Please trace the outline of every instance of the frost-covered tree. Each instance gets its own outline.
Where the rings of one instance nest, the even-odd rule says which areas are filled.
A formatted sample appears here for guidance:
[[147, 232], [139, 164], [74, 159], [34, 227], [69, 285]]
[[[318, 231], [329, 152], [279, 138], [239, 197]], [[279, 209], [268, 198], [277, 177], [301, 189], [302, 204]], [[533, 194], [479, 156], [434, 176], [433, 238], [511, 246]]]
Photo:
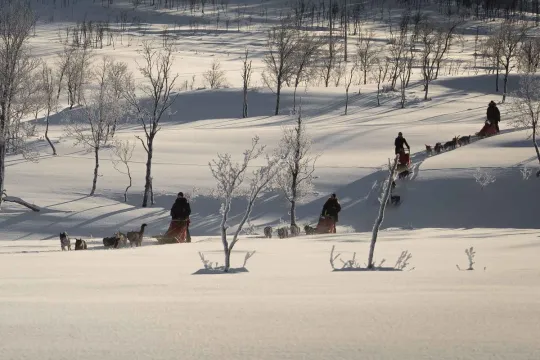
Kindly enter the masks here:
[[225, 73], [222, 69], [221, 64], [218, 59], [214, 59], [211, 65], [210, 69], [203, 73], [203, 77], [205, 80], [206, 85], [210, 87], [210, 89], [218, 89], [224, 87], [227, 83]]
[[345, 84], [346, 92], [345, 113], [343, 114], [347, 115], [348, 111], [349, 97], [349, 90], [352, 83], [355, 77], [356, 73], [358, 69], [359, 62], [357, 57], [355, 56], [349, 65], [349, 69], [346, 71]]
[[94, 168], [92, 186], [90, 195], [94, 195], [97, 185], [97, 181], [99, 173], [100, 159], [99, 155], [101, 148], [107, 144], [111, 137], [109, 130], [112, 124], [125, 114], [126, 110], [124, 103], [116, 101], [111, 95], [112, 88], [107, 76], [112, 60], [104, 57], [93, 73], [96, 83], [96, 89], [91, 92], [89, 96], [83, 96], [82, 101], [84, 104], [80, 112], [74, 112], [70, 114], [66, 128], [67, 135], [73, 137], [76, 145], [81, 145], [94, 153], [95, 164]]
[[139, 70], [146, 83], [139, 87], [140, 90], [148, 99], [140, 99], [136, 94], [133, 85], [125, 94], [128, 103], [132, 108], [143, 128], [145, 135], [145, 139], [139, 138], [147, 155], [145, 179], [145, 186], [143, 198], [142, 207], [147, 207], [149, 198], [152, 191], [152, 163], [155, 137], [161, 128], [160, 123], [164, 114], [166, 113], [177, 99], [177, 95], [174, 95], [178, 75], [173, 73], [173, 51], [172, 47], [168, 46], [160, 50], [155, 50], [149, 42], [144, 42], [142, 51], [143, 61], [139, 66]]
[[540, 37], [530, 37], [523, 41], [519, 51], [518, 58], [519, 62], [520, 70], [525, 73], [536, 73], [540, 64]]
[[295, 54], [295, 67], [293, 75], [294, 81], [293, 106], [293, 112], [296, 112], [296, 99], [297, 89], [301, 81], [305, 80], [309, 75], [309, 71], [315, 60], [322, 44], [317, 38], [311, 35], [304, 35], [298, 38], [298, 45]]
[[388, 164], [389, 174], [387, 181], [385, 183], [384, 192], [380, 204], [379, 212], [376, 220], [373, 227], [372, 233], [372, 237], [370, 246], [370, 250], [368, 258], [368, 269], [374, 269], [374, 263], [373, 261], [376, 242], [378, 235], [379, 230], [382, 223], [384, 219], [384, 214], [390, 197], [392, 185], [393, 181], [395, 177], [395, 173], [399, 157], [397, 154], [392, 165], [389, 158]]
[[116, 140], [113, 147], [113, 154], [114, 156], [112, 160], [113, 166], [119, 173], [124, 174], [128, 177], [129, 182], [125, 189], [124, 194], [124, 201], [127, 202], [128, 200], [127, 194], [132, 185], [132, 179], [130, 167], [130, 163], [136, 143], [132, 142], [129, 140], [120, 141], [122, 140]]
[[268, 51], [264, 59], [265, 67], [263, 74], [263, 80], [268, 87], [276, 94], [275, 116], [279, 114], [280, 106], [280, 99], [282, 87], [291, 77], [294, 74], [297, 62], [295, 56], [298, 43], [298, 32], [294, 29], [290, 28], [283, 22], [280, 26], [276, 27], [269, 31], [267, 42]]
[[503, 95], [502, 102], [504, 103], [506, 99], [509, 74], [511, 70], [515, 67], [515, 58], [518, 54], [520, 45], [526, 34], [526, 26], [518, 26], [509, 22], [504, 22], [499, 29], [493, 36], [497, 39], [495, 41], [500, 47], [499, 65], [503, 67], [504, 71]]
[[375, 65], [376, 59], [378, 53], [378, 49], [374, 45], [375, 38], [373, 30], [369, 30], [365, 29], [360, 31], [357, 44], [357, 54], [358, 58], [359, 68], [363, 75], [363, 85], [367, 84], [368, 73], [369, 73], [373, 65]]
[[58, 100], [57, 91], [59, 86], [58, 81], [61, 81], [61, 79], [53, 69], [46, 64], [44, 62], [42, 65], [41, 92], [42, 91], [45, 109], [46, 112], [45, 117], [45, 121], [46, 123], [44, 136], [52, 150], [55, 157], [57, 154], [56, 149], [54, 145], [50, 139], [48, 135], [49, 129], [49, 118], [52, 111], [56, 111], [58, 106]]
[[297, 226], [296, 221], [296, 209], [298, 202], [302, 200], [313, 191], [313, 186], [312, 181], [316, 163], [318, 156], [313, 154], [312, 149], [312, 140], [307, 132], [302, 119], [301, 104], [296, 123], [294, 126], [284, 128], [280, 146], [282, 152], [281, 156], [283, 160], [281, 169], [277, 175], [275, 183], [284, 195], [290, 206], [290, 222], [291, 228]]
[[375, 58], [373, 66], [371, 68], [372, 75], [374, 79], [377, 84], [377, 105], [380, 106], [380, 102], [381, 86], [385, 81], [388, 73], [389, 67], [389, 61], [383, 56], [380, 55]]
[[[110, 95], [114, 100], [119, 102], [124, 101], [124, 95], [127, 88], [128, 90], [133, 82], [133, 74], [129, 70], [126, 63], [122, 62], [117, 62], [113, 60], [110, 60], [110, 63], [107, 68], [107, 73], [106, 75], [109, 88], [110, 87], [109, 91]], [[115, 119], [109, 130], [111, 137], [114, 137], [118, 123], [119, 119]]]
[[[267, 161], [266, 165], [259, 167], [250, 174], [247, 173], [251, 162], [264, 154], [265, 147], [259, 144], [259, 137], [254, 137], [250, 148], [245, 151], [241, 162], [235, 162], [230, 154], [218, 154], [216, 159], [212, 160], [209, 165], [212, 174], [217, 183], [216, 195], [221, 201], [221, 207], [220, 211], [222, 218], [220, 225], [221, 236], [225, 257], [224, 271], [228, 272], [230, 268], [230, 256], [244, 225], [249, 218], [254, 205], [260, 193], [265, 190], [276, 175], [279, 169], [280, 156], [266, 156]], [[229, 215], [234, 198], [245, 194], [247, 198], [247, 205], [244, 214], [237, 227], [230, 242], [227, 235]], [[243, 189], [244, 181], [249, 181], [249, 186], [247, 192]]]
[[26, 114], [31, 113], [30, 101], [34, 96], [27, 87], [30, 83], [29, 79], [33, 76], [38, 64], [33, 59], [27, 47], [28, 41], [35, 23], [35, 16], [26, 2], [16, 0], [0, 2], [0, 204], [7, 199], [4, 185], [6, 175], [5, 162], [11, 127]]
[[[540, 79], [533, 74], [529, 73], [522, 77], [520, 84], [520, 88], [518, 92], [514, 94], [513, 100], [511, 104], [512, 113], [514, 116], [514, 126], [520, 128], [524, 127], [530, 130], [532, 143], [534, 147], [538, 161], [540, 162], [540, 153], [537, 141], [537, 134], [539, 130], [540, 104]], [[540, 169], [535, 175], [540, 178]]]

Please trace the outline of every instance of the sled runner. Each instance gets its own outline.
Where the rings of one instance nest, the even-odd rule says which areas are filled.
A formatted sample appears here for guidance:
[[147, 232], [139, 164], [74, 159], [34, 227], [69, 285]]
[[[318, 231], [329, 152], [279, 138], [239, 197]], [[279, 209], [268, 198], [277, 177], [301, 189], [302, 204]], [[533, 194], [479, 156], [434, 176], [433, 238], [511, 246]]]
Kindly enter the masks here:
[[335, 223], [332, 217], [328, 216], [321, 216], [317, 225], [316, 229], [316, 233], [320, 234], [329, 233], [334, 233], [335, 231]]

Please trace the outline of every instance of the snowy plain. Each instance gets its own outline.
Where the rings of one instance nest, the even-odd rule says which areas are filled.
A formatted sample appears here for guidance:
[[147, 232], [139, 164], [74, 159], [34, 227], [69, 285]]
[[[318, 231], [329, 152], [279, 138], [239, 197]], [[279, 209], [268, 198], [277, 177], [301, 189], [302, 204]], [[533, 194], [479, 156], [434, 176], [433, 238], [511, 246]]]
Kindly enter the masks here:
[[[223, 62], [230, 89], [182, 91], [156, 140], [153, 171], [156, 205], [141, 209], [145, 154], [138, 146], [132, 164], [134, 183], [126, 204], [121, 196], [127, 179], [113, 169], [109, 150], [103, 150], [97, 196], [89, 197], [93, 157], [64, 134], [65, 110], [53, 116], [51, 134], [60, 155], [52, 157], [46, 142], [35, 140], [41, 156], [37, 164], [16, 156], [8, 156], [6, 190], [42, 208], [37, 214], [13, 204], [4, 204], [0, 213], [0, 359], [399, 359], [540, 359], [540, 305], [539, 224], [538, 179], [523, 177], [523, 168], [537, 169], [527, 130], [513, 129], [508, 106], [502, 105], [501, 134], [436, 156], [425, 156], [424, 145], [476, 133], [483, 124], [487, 102], [501, 99], [493, 90], [494, 75], [466, 73], [442, 77], [431, 85], [430, 101], [420, 101], [424, 93], [418, 83], [409, 88], [407, 108], [399, 109], [397, 95], [387, 94], [378, 108], [373, 84], [356, 86], [345, 117], [343, 87], [301, 89], [303, 114], [318, 154], [315, 194], [297, 209], [300, 224], [314, 223], [328, 194], [336, 191], [343, 207], [337, 235], [305, 236], [281, 240], [242, 236], [232, 260], [239, 267], [246, 251], [257, 251], [248, 264], [249, 273], [229, 275], [193, 275], [202, 265], [198, 253], [222, 263], [222, 246], [218, 238], [219, 202], [209, 195], [214, 183], [207, 164], [219, 152], [228, 152], [239, 157], [255, 134], [270, 148], [277, 146], [284, 126], [292, 124], [292, 89], [284, 90], [281, 116], [272, 116], [275, 96], [261, 85], [260, 74], [264, 49], [264, 23], [255, 21], [255, 26], [237, 31], [201, 31], [194, 33], [179, 29], [176, 69], [182, 79], [200, 78], [216, 56]], [[414, 171], [410, 179], [397, 184], [403, 205], [388, 209], [374, 256], [392, 265], [404, 249], [413, 255], [408, 272], [332, 272], [329, 261], [332, 245], [346, 260], [355, 254], [362, 265], [367, 259], [371, 229], [378, 209], [378, 193], [374, 185], [387, 177], [386, 163], [393, 152], [393, 138], [402, 130], [412, 147]], [[43, 19], [55, 18], [53, 23], [40, 22], [31, 43], [36, 55], [49, 62], [62, 47], [57, 40], [64, 26], [85, 16], [102, 20], [130, 6], [120, 1], [105, 12], [99, 3], [80, 2], [69, 9], [43, 10]], [[169, 210], [178, 191], [190, 192], [197, 187], [198, 196], [192, 199], [192, 244], [158, 246], [152, 236], [165, 232], [169, 223]], [[287, 205], [278, 195], [269, 194], [256, 204], [251, 221], [258, 229], [287, 220]], [[256, 86], [249, 93], [250, 117], [241, 120], [240, 59], [246, 45], [253, 48]], [[100, 239], [117, 231], [136, 230], [142, 222], [149, 224], [142, 248], [104, 250]], [[142, 8], [132, 13], [147, 17], [147, 35], [158, 40], [162, 25], [188, 21], [189, 15]], [[95, 51], [97, 56], [109, 55], [135, 69], [141, 33], [136, 31], [121, 44]], [[57, 233], [63, 231], [88, 240], [88, 252], [61, 252]], [[122, 139], [134, 139], [143, 132], [137, 124], [125, 124], [117, 134]], [[496, 181], [482, 189], [473, 177], [478, 168], [495, 176]], [[457, 271], [469, 266], [464, 250], [472, 246], [477, 250], [475, 271]], [[472, 36], [468, 36], [463, 49], [457, 46], [451, 57], [470, 57]], [[243, 200], [234, 202], [232, 226], [243, 209]], [[520, 79], [513, 74], [510, 84], [514, 90]]]

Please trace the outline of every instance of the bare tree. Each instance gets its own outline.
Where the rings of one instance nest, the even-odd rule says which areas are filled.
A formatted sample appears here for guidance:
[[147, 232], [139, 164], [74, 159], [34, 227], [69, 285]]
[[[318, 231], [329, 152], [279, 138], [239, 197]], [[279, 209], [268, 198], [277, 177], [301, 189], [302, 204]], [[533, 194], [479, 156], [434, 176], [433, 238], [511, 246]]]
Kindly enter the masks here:
[[110, 59], [104, 57], [101, 63], [94, 72], [94, 76], [97, 81], [97, 89], [91, 93], [88, 102], [85, 96], [83, 99], [84, 105], [80, 113], [80, 118], [76, 113], [71, 113], [66, 128], [67, 135], [73, 137], [76, 145], [81, 145], [85, 148], [94, 152], [95, 164], [91, 191], [89, 195], [94, 195], [96, 190], [100, 164], [99, 154], [100, 150], [110, 139], [110, 133], [108, 130], [115, 120], [122, 116], [125, 111], [123, 103], [116, 101], [111, 95], [111, 87], [108, 82], [107, 75], [111, 61]]
[[540, 37], [532, 37], [526, 39], [522, 44], [519, 51], [518, 57], [520, 68], [523, 72], [528, 73], [536, 73], [540, 64]]
[[248, 91], [250, 84], [252, 73], [252, 62], [250, 59], [248, 62], [248, 50], [246, 47], [243, 63], [242, 77], [243, 83], [243, 98], [242, 117], [247, 119], [248, 115]]
[[392, 164], [388, 161], [389, 176], [385, 183], [383, 196], [382, 197], [380, 206], [378, 216], [374, 224], [372, 232], [372, 237], [370, 246], [370, 250], [368, 260], [368, 269], [373, 269], [374, 265], [373, 260], [376, 242], [378, 235], [379, 230], [382, 223], [384, 219], [384, 215], [388, 202], [389, 202], [392, 185], [395, 177], [395, 173], [399, 157], [397, 154]]
[[407, 50], [407, 39], [406, 35], [401, 35], [401, 34], [397, 36], [392, 34], [389, 40], [389, 56], [388, 60], [391, 64], [390, 71], [391, 89], [394, 90], [399, 76], [401, 67], [400, 66], [402, 59], [405, 55]]
[[242, 194], [242, 186], [247, 176], [248, 168], [251, 162], [259, 157], [263, 154], [265, 147], [259, 144], [259, 137], [254, 137], [250, 148], [244, 152], [242, 162], [234, 162], [230, 154], [218, 154], [218, 158], [209, 163], [209, 166], [213, 176], [217, 182], [217, 196], [222, 202], [220, 212], [222, 216], [220, 227], [222, 242], [224, 248], [225, 260], [224, 271], [228, 272], [230, 268], [230, 256], [244, 225], [249, 218], [255, 202], [259, 195], [269, 184], [278, 172], [280, 160], [280, 156], [267, 156], [267, 164], [255, 170], [251, 175], [249, 189], [247, 192], [247, 207], [230, 243], [227, 237], [229, 215], [233, 199]]
[[0, 205], [5, 199], [5, 160], [10, 128], [13, 121], [15, 121], [26, 113], [30, 113], [31, 107], [26, 107], [30, 98], [31, 94], [23, 91], [25, 86], [37, 66], [36, 62], [32, 60], [26, 45], [31, 34], [32, 29], [35, 23], [35, 16], [26, 2], [16, 0], [7, 2], [0, 2]]
[[349, 90], [355, 76], [358, 69], [359, 61], [358, 62], [358, 57], [355, 56], [350, 64], [350, 67], [346, 75], [346, 81], [345, 85], [346, 89], [346, 97], [345, 110], [345, 114], [346, 116], [348, 111], [349, 95]]
[[219, 60], [214, 59], [211, 65], [211, 68], [205, 72], [204, 71], [203, 78], [205, 79], [205, 83], [212, 89], [218, 89], [224, 87], [227, 83], [225, 75], [225, 71], [222, 70]]
[[58, 101], [57, 90], [60, 86], [56, 83], [61, 80], [57, 75], [51, 67], [44, 63], [42, 65], [42, 77], [41, 82], [42, 90], [44, 97], [46, 114], [45, 119], [46, 124], [44, 136], [51, 148], [55, 157], [57, 154], [56, 149], [54, 145], [48, 136], [49, 126], [49, 118], [52, 111], [56, 111], [58, 106]]
[[154, 140], [161, 127], [160, 122], [163, 116], [170, 108], [178, 97], [172, 94], [176, 86], [178, 75], [174, 75], [172, 71], [173, 61], [173, 54], [172, 47], [168, 46], [161, 50], [155, 50], [148, 41], [143, 44], [142, 56], [144, 60], [142, 65], [139, 65], [139, 70], [148, 84], [140, 87], [140, 89], [150, 100], [138, 99], [133, 88], [126, 92], [126, 98], [129, 104], [133, 109], [138, 119], [142, 124], [145, 135], [145, 139], [138, 137], [142, 144], [147, 154], [145, 182], [145, 187], [142, 206], [147, 208], [152, 186], [152, 164]]
[[526, 26], [517, 26], [509, 22], [505, 22], [501, 26], [499, 30], [496, 34], [500, 42], [501, 54], [499, 60], [499, 64], [503, 67], [505, 72], [504, 76], [503, 95], [502, 102], [504, 103], [506, 99], [508, 79], [510, 71], [515, 67], [514, 59], [518, 53], [520, 44], [526, 35]]
[[422, 45], [421, 58], [421, 67], [424, 89], [424, 100], [428, 100], [429, 85], [435, 76], [436, 65], [439, 54], [440, 37], [436, 29], [432, 23], [424, 23], [420, 31], [419, 37]]
[[312, 192], [313, 188], [312, 180], [316, 162], [319, 156], [312, 154], [312, 140], [308, 134], [302, 119], [301, 104], [299, 110], [296, 123], [294, 127], [288, 127], [284, 128], [282, 138], [280, 144], [281, 156], [283, 160], [283, 165], [276, 177], [276, 182], [277, 188], [281, 190], [290, 205], [290, 222], [291, 228], [297, 226], [296, 221], [296, 208], [297, 204]]
[[438, 79], [438, 76], [441, 64], [451, 47], [453, 43], [454, 39], [456, 35], [456, 31], [458, 27], [462, 22], [459, 20], [454, 20], [443, 24], [437, 27], [438, 37], [438, 47], [436, 63], [436, 69], [434, 79]]
[[[540, 79], [532, 73], [528, 73], [522, 77], [519, 91], [515, 95], [511, 105], [513, 116], [514, 114], [514, 125], [520, 128], [524, 127], [530, 129], [532, 142], [539, 162], [540, 164], [540, 153], [537, 141], [537, 133], [539, 129], [540, 107]], [[540, 177], [540, 171], [539, 169], [535, 176]]]
[[375, 60], [377, 56], [378, 50], [374, 45], [374, 34], [373, 30], [366, 30], [360, 30], [357, 45], [357, 54], [359, 61], [359, 68], [363, 75], [363, 84], [366, 85], [367, 83], [367, 76], [371, 68], [374, 64]]
[[295, 55], [298, 43], [297, 40], [298, 38], [296, 30], [288, 28], [284, 22], [280, 26], [276, 27], [269, 31], [267, 43], [268, 51], [264, 59], [266, 69], [262, 76], [265, 83], [276, 95], [275, 115], [279, 115], [281, 91], [283, 84], [289, 80], [294, 73], [296, 66], [296, 62]]
[[400, 95], [401, 93], [400, 102], [401, 108], [405, 108], [406, 98], [406, 92], [408, 77], [406, 70], [408, 62], [406, 58], [402, 58], [399, 63], [399, 67], [398, 68], [399, 72], [399, 76], [398, 77], [400, 81]]
[[122, 141], [117, 139], [114, 144], [113, 151], [114, 159], [113, 157], [112, 162], [113, 166], [119, 173], [124, 174], [128, 177], [129, 183], [125, 189], [124, 194], [124, 201], [127, 202], [128, 200], [127, 194], [132, 185], [132, 178], [129, 164], [133, 155], [136, 144], [128, 140]]
[[91, 77], [90, 73], [92, 56], [89, 49], [85, 47], [75, 49], [69, 60], [68, 66], [66, 70], [66, 82], [68, 93], [68, 97], [70, 108], [71, 109], [76, 105], [82, 105], [82, 95], [84, 91], [84, 86], [87, 82], [89, 77]]
[[[108, 86], [110, 87], [109, 91], [110, 95], [116, 101], [120, 102], [124, 100], [124, 95], [126, 91], [130, 86], [133, 82], [133, 74], [129, 70], [126, 63], [122, 62], [116, 62], [110, 58], [110, 63], [107, 67], [107, 78]], [[111, 137], [114, 137], [118, 124], [119, 119], [114, 119], [113, 123], [108, 131], [110, 132]]]
[[499, 84], [500, 64], [502, 53], [501, 41], [500, 37], [494, 34], [488, 38], [484, 44], [483, 53], [486, 59], [490, 60], [492, 68], [493, 68], [496, 74], [495, 81], [495, 88], [496, 92], [499, 92]]
[[314, 60], [322, 44], [318, 39], [310, 35], [303, 35], [298, 40], [298, 45], [296, 50], [295, 59], [296, 62], [293, 76], [294, 80], [293, 109], [294, 113], [296, 110], [296, 99], [297, 89], [301, 81], [305, 79], [308, 73], [308, 71]]
[[372, 68], [372, 75], [374, 79], [377, 83], [377, 105], [380, 106], [380, 102], [381, 86], [385, 81], [388, 73], [389, 67], [389, 62], [384, 56], [379, 56], [375, 58], [373, 67]]

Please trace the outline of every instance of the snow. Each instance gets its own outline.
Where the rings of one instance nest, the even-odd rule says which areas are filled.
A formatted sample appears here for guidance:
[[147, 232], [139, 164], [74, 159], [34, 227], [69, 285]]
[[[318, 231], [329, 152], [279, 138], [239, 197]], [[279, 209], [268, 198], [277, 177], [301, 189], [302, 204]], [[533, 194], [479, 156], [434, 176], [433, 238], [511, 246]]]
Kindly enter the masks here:
[[[265, 359], [540, 359], [537, 335], [540, 331], [539, 239], [537, 159], [526, 129], [513, 129], [508, 105], [499, 105], [502, 115], [501, 134], [434, 156], [425, 155], [425, 146], [476, 133], [482, 127], [488, 102], [502, 97], [494, 91], [494, 76], [466, 71], [434, 81], [430, 86], [431, 101], [423, 101], [422, 87], [415, 82], [407, 92], [409, 103], [400, 110], [398, 94], [383, 94], [381, 107], [376, 106], [376, 85], [352, 85], [348, 114], [344, 117], [345, 87], [298, 89], [306, 127], [314, 141], [314, 150], [318, 155], [314, 195], [298, 206], [299, 225], [314, 224], [329, 193], [336, 192], [342, 206], [337, 234], [281, 239], [242, 235], [233, 252], [232, 267], [241, 266], [246, 252], [257, 251], [247, 263], [248, 272], [225, 275], [193, 275], [203, 267], [198, 252], [204, 253], [206, 259], [223, 264], [223, 250], [219, 237], [220, 205], [210, 192], [216, 186], [207, 164], [219, 153], [230, 152], [238, 161], [255, 134], [271, 149], [278, 146], [283, 126], [292, 125], [293, 89], [283, 89], [281, 116], [272, 116], [276, 97], [260, 81], [266, 24], [260, 10], [270, 5], [270, 17], [285, 4], [251, 4], [255, 24], [238, 32], [232, 20], [230, 31], [205, 29], [193, 34], [187, 25], [191, 17], [188, 12], [158, 11], [142, 5], [136, 12], [128, 2], [116, 2], [106, 12], [99, 2], [81, 1], [68, 10], [43, 6], [41, 19], [56, 19], [50, 23], [40, 22], [31, 41], [35, 55], [50, 63], [62, 47], [57, 38], [67, 25], [82, 17], [113, 21], [122, 8], [145, 21], [146, 36], [132, 29], [119, 44], [94, 51], [95, 56], [108, 55], [128, 63], [138, 82], [137, 63], [142, 40], [153, 36], [161, 43], [160, 31], [166, 23], [178, 31], [175, 68], [182, 82], [196, 76], [195, 89], [181, 91], [156, 138], [153, 171], [156, 205], [141, 209], [146, 154], [138, 142], [130, 165], [134, 182], [125, 204], [122, 197], [128, 179], [113, 168], [110, 149], [102, 149], [96, 196], [89, 197], [94, 158], [65, 135], [64, 124], [68, 109], [52, 116], [50, 134], [59, 154], [53, 158], [45, 140], [33, 140], [41, 155], [38, 163], [28, 162], [20, 156], [7, 156], [6, 193], [40, 207], [39, 214], [14, 203], [3, 203], [0, 214], [0, 358], [9, 359]], [[378, 209], [379, 186], [388, 175], [387, 164], [397, 132], [402, 130], [412, 148], [413, 173], [409, 180], [399, 181], [396, 191], [404, 203], [387, 209], [375, 251], [375, 261], [392, 266], [404, 249], [412, 253], [410, 268], [402, 272], [332, 272], [329, 261], [332, 245], [345, 261], [354, 253], [361, 264], [367, 262], [371, 231]], [[169, 225], [169, 210], [178, 191], [192, 194], [192, 244], [158, 245], [152, 236], [164, 233]], [[263, 226], [278, 226], [288, 219], [287, 203], [276, 193], [265, 194], [255, 205], [250, 221], [262, 235]], [[143, 222], [148, 224], [142, 248], [103, 249], [102, 237], [138, 229]], [[253, 55], [254, 85], [248, 94], [250, 118], [242, 119], [241, 60], [246, 44]], [[231, 87], [217, 90], [202, 89], [202, 73], [219, 57]], [[63, 231], [88, 241], [88, 251], [61, 252], [58, 234]], [[452, 58], [469, 62], [474, 44], [474, 30], [450, 53]], [[143, 135], [140, 125], [128, 122], [119, 129], [118, 138], [132, 140]], [[232, 206], [231, 229], [239, 222], [247, 201], [235, 198]], [[478, 170], [495, 176], [495, 181], [482, 189], [473, 176]], [[465, 249], [473, 246], [476, 252], [475, 271], [457, 271], [468, 267]], [[519, 75], [510, 76], [511, 91], [519, 84]], [[379, 40], [385, 39], [384, 29], [373, 25]], [[524, 180], [523, 167], [533, 168], [533, 175]]]

